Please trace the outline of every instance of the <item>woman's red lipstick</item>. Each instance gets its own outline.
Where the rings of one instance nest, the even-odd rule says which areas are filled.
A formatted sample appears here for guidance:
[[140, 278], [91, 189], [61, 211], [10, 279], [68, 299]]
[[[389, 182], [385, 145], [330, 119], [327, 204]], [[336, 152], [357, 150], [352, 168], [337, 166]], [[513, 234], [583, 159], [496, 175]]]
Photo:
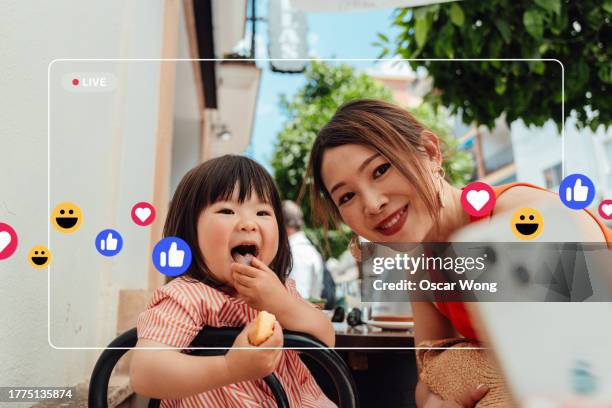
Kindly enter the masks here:
[[[392, 235], [398, 232], [403, 226], [405, 222], [407, 217], [409, 204], [406, 205], [393, 213], [378, 224], [375, 229], [382, 234], [388, 236]], [[387, 225], [387, 227], [382, 227]]]

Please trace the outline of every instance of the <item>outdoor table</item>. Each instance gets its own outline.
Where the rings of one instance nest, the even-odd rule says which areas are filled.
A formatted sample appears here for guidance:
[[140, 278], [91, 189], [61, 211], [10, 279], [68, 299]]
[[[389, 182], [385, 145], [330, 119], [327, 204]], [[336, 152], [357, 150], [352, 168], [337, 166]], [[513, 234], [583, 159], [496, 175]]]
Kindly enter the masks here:
[[[388, 331], [365, 325], [361, 325], [351, 328], [346, 322], [333, 323], [336, 334], [336, 350], [347, 363], [356, 384], [361, 407], [369, 407], [378, 406], [408, 408], [415, 407], [414, 393], [418, 379], [414, 347], [414, 337], [413, 331]], [[325, 389], [328, 384], [319, 384]]]
[[[345, 321], [341, 323], [333, 323], [336, 335], [336, 342], [335, 346], [338, 348], [349, 348], [364, 349], [360, 352], [375, 352], [381, 350], [367, 350], [367, 348], [410, 348], [414, 347], [414, 336], [413, 331], [391, 331], [369, 326], [365, 324], [354, 327], [350, 327]], [[403, 350], [406, 351], [413, 353], [413, 350]], [[402, 350], [395, 350], [401, 352]]]

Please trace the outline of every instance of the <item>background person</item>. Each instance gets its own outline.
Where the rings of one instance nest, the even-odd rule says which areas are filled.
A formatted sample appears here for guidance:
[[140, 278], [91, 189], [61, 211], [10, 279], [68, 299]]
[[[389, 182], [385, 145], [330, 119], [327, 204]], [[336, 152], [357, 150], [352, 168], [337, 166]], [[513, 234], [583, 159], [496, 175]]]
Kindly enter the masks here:
[[303, 299], [317, 299], [321, 298], [323, 287], [323, 282], [324, 266], [322, 257], [316, 248], [301, 229], [304, 224], [301, 208], [293, 201], [285, 200], [282, 204], [282, 210], [285, 223], [285, 228], [289, 239], [289, 243], [292, 256], [292, 267], [289, 273], [289, 277], [295, 281], [296, 288]]

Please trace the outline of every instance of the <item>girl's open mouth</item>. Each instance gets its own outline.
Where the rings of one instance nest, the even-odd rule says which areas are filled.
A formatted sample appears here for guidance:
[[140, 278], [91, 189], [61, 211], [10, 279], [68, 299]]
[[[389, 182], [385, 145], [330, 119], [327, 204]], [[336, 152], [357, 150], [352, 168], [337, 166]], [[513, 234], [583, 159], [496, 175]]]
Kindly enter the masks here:
[[259, 253], [259, 249], [257, 245], [248, 243], [250, 244], [241, 244], [234, 247], [230, 251], [232, 259], [236, 262], [241, 263], [249, 266], [253, 257], [257, 257]]
[[382, 234], [388, 236], [392, 235], [400, 231], [404, 224], [406, 220], [408, 212], [409, 203], [403, 207], [396, 211], [379, 223], [375, 229]]

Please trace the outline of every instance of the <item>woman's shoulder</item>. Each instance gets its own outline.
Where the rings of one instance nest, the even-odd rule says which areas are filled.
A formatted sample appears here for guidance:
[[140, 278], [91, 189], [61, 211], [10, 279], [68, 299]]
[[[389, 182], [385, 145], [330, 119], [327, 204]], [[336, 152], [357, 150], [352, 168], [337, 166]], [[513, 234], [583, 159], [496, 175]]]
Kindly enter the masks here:
[[528, 203], [535, 204], [540, 204], [544, 203], [548, 204], [555, 203], [563, 205], [559, 199], [557, 194], [551, 191], [527, 184], [519, 183], [515, 184], [499, 187], [495, 206], [495, 212], [499, 212], [501, 213], [525, 207]]
[[539, 187], [524, 183], [518, 183], [501, 187], [499, 187], [494, 212], [494, 217], [504, 216], [509, 217], [516, 211], [522, 208], [551, 209], [568, 220], [574, 219], [581, 226], [584, 233], [583, 241], [587, 242], [600, 241], [607, 241], [607, 237], [609, 233], [603, 225], [597, 221], [596, 216], [587, 210], [577, 211], [566, 207], [561, 200], [556, 192], [550, 191]]

